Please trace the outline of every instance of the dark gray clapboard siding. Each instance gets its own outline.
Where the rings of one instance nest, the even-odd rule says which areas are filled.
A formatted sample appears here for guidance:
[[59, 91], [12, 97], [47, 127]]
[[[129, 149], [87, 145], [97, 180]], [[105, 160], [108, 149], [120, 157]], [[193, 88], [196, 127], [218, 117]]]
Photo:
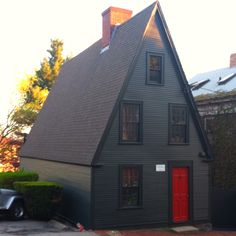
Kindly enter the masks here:
[[[202, 162], [198, 156], [199, 152], [203, 151], [193, 120], [190, 114], [189, 121], [189, 138], [190, 144], [178, 146], [174, 145], [168, 145], [168, 107], [169, 103], [174, 103], [187, 104], [180, 86], [176, 71], [168, 50], [157, 28], [156, 21], [152, 20], [146, 34], [141, 53], [123, 98], [125, 100], [132, 100], [143, 101], [143, 145], [119, 145], [119, 111], [115, 117], [113, 123], [103, 148], [99, 161], [103, 166], [95, 170], [95, 206], [94, 210], [95, 218], [95, 227], [102, 227], [120, 225], [129, 225], [155, 223], [168, 223], [168, 171], [162, 173], [155, 172], [155, 165], [159, 163], [166, 164], [166, 169], [168, 170], [168, 161], [181, 160], [193, 162], [193, 220], [208, 220], [209, 216], [208, 212], [209, 208], [208, 203], [208, 164]], [[119, 184], [119, 164], [143, 164], [143, 205], [141, 209], [122, 210], [118, 209]], [[146, 85], [146, 52], [164, 53], [164, 86], [158, 86]]]
[[61, 212], [63, 215], [71, 220], [75, 223], [79, 222], [86, 226], [90, 226], [90, 201], [91, 179], [91, 168], [83, 166], [55, 162], [26, 158], [21, 158], [21, 165], [24, 169], [28, 170], [35, 171], [40, 174], [40, 180], [54, 181], [61, 184], [64, 188], [63, 193], [63, 202]]
[[164, 210], [168, 207], [166, 197], [168, 190], [168, 177], [165, 172], [161, 174], [156, 172], [152, 165], [143, 165], [143, 206], [139, 209], [119, 209], [119, 167], [116, 165], [107, 165], [100, 168], [96, 169], [95, 188], [95, 213], [94, 218], [95, 228], [104, 227], [112, 227], [116, 226], [127, 225], [150, 224], [160, 222], [166, 222], [168, 219], [168, 213]]

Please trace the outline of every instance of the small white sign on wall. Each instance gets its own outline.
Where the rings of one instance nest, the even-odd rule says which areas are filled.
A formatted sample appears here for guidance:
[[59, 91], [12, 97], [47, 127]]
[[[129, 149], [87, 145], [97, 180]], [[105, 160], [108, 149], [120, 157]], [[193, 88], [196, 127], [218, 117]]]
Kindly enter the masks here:
[[165, 164], [157, 164], [156, 167], [156, 172], [165, 172], [166, 171]]

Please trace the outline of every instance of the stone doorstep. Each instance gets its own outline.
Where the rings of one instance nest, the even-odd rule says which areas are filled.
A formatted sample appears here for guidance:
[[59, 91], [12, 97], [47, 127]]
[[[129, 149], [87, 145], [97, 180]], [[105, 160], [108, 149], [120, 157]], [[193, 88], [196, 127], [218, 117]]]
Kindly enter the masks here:
[[193, 226], [178, 226], [180, 227], [175, 227], [171, 228], [172, 231], [177, 233], [181, 233], [194, 232], [199, 231], [199, 229]]

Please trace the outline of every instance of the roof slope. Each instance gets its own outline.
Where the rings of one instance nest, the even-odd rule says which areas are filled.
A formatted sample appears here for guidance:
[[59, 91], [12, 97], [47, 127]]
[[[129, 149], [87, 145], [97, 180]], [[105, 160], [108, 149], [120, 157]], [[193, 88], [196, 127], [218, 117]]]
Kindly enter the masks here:
[[21, 151], [21, 156], [72, 163], [88, 165], [92, 163], [93, 158], [105, 129], [130, 68], [139, 50], [145, 30], [152, 15], [156, 8], [157, 3], [155, 3], [132, 18], [127, 22], [118, 27], [108, 50], [100, 54], [101, 48], [101, 44], [100, 40], [70, 61], [64, 64], [61, 70], [60, 74], [43, 107], [39, 114], [36, 122], [30, 133], [28, 138]]
[[[230, 68], [226, 68], [220, 69], [213, 71], [198, 74], [195, 76], [190, 80], [189, 79], [189, 84], [195, 83], [196, 82], [203, 81], [209, 79], [209, 82], [208, 82], [202, 86], [195, 90], [192, 90], [193, 95], [196, 96], [212, 93], [224, 91], [224, 92], [228, 92], [234, 89], [236, 89], [236, 67], [232, 67]], [[232, 79], [225, 83], [220, 84], [217, 82], [221, 79], [222, 80], [229, 75], [233, 75], [234, 73], [235, 75]]]

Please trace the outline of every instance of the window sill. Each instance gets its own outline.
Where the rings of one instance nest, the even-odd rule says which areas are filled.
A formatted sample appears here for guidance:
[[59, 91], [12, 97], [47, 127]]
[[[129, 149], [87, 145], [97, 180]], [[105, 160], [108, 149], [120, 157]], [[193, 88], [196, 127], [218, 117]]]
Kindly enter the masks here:
[[134, 210], [143, 209], [143, 207], [141, 206], [130, 206], [128, 207], [120, 207], [116, 210]]
[[146, 85], [149, 85], [154, 86], [152, 85], [157, 86], [164, 86], [164, 83], [160, 83], [150, 82], [146, 81]]
[[191, 143], [187, 142], [189, 143], [168, 143], [168, 145], [179, 146], [187, 146]]
[[143, 142], [141, 141], [137, 142], [127, 141], [121, 141], [120, 139], [119, 144], [122, 145], [143, 145]]

